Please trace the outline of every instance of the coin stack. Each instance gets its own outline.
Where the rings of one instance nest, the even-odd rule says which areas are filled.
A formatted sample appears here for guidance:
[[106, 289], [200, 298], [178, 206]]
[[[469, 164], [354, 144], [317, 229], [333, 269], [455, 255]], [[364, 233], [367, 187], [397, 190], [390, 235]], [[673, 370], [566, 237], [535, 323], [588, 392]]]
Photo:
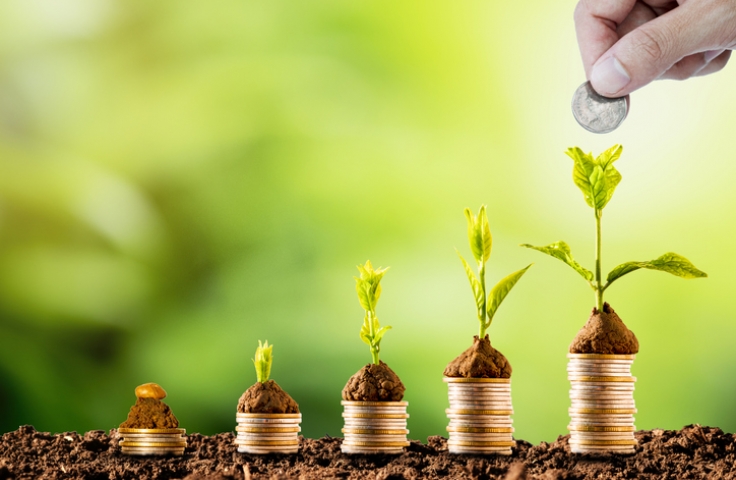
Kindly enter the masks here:
[[444, 381], [448, 384], [448, 393], [450, 408], [445, 411], [450, 421], [447, 431], [449, 432], [448, 449], [451, 454], [482, 454], [511, 455], [515, 443], [512, 436], [513, 431], [511, 415], [513, 414], [511, 395], [510, 379], [481, 378], [444, 377]]
[[179, 456], [183, 454], [187, 445], [187, 440], [185, 436], [185, 429], [175, 428], [160, 428], [148, 429], [126, 428], [118, 428], [118, 435], [122, 438], [119, 444], [123, 454], [144, 456], [153, 455], [174, 455]]
[[636, 355], [600, 354], [568, 354], [569, 361], [567, 369], [571, 387], [570, 393], [571, 403], [570, 413], [571, 421], [568, 427], [571, 433], [569, 444], [573, 453], [610, 453], [629, 454], [634, 453], [637, 442], [634, 436], [634, 415], [636, 411], [633, 395], [635, 379], [629, 371]]
[[409, 445], [407, 438], [407, 419], [410, 415], [406, 414], [408, 402], [402, 401], [396, 402], [390, 401], [342, 401], [344, 422], [344, 439], [341, 446], [342, 453], [355, 454], [402, 454], [404, 447]]
[[237, 425], [235, 442], [238, 447], [238, 452], [256, 454], [283, 453], [297, 453], [299, 448], [298, 435], [301, 430], [300, 425], [302, 418], [301, 413], [291, 414], [272, 414], [242, 413], [238, 412], [236, 416]]

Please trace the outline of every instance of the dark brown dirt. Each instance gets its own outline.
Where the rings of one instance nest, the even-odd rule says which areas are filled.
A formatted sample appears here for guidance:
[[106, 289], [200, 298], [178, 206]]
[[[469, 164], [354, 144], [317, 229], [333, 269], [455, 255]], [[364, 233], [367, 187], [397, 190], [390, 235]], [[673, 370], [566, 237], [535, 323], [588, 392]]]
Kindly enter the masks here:
[[263, 383], [258, 382], [245, 391], [239, 400], [237, 411], [241, 413], [299, 413], [299, 409], [298, 405], [289, 394], [284, 391], [274, 380], [269, 380]]
[[120, 428], [177, 428], [180, 424], [168, 405], [161, 401], [153, 398], [137, 398], [136, 404], [132, 406], [128, 415], [127, 420], [120, 425]]
[[639, 347], [638, 341], [633, 332], [628, 329], [608, 303], [605, 303], [602, 312], [594, 308], [585, 326], [580, 330], [570, 346], [569, 353], [624, 354], [633, 354], [638, 353]]
[[399, 401], [403, 399], [405, 387], [398, 376], [381, 360], [380, 365], [370, 364], [366, 365], [349, 379], [342, 392], [342, 396], [343, 400], [354, 401]]
[[635, 433], [639, 443], [635, 455], [600, 457], [571, 455], [567, 435], [550, 444], [545, 442], [535, 446], [520, 440], [511, 457], [458, 456], [447, 454], [446, 439], [436, 436], [430, 437], [427, 444], [413, 441], [404, 454], [396, 456], [347, 456], [340, 453], [340, 438], [300, 439], [300, 452], [295, 455], [278, 455], [258, 456], [237, 453], [232, 432], [208, 437], [197, 434], [188, 435], [189, 445], [183, 457], [130, 457], [120, 454], [115, 430], [108, 436], [102, 431], [88, 432], [82, 436], [73, 432], [54, 435], [38, 432], [27, 425], [0, 438], [0, 479], [24, 479], [165, 480], [186, 478], [190, 480], [333, 479], [371, 480], [466, 479], [546, 480], [619, 479], [667, 480], [684, 479], [736, 479], [736, 437], [717, 428], [690, 425], [679, 431], [652, 430]]
[[491, 346], [490, 340], [488, 334], [481, 340], [478, 336], [474, 336], [473, 345], [448, 364], [444, 372], [444, 376], [451, 377], [480, 378], [511, 378], [512, 368], [506, 357], [497, 350]]

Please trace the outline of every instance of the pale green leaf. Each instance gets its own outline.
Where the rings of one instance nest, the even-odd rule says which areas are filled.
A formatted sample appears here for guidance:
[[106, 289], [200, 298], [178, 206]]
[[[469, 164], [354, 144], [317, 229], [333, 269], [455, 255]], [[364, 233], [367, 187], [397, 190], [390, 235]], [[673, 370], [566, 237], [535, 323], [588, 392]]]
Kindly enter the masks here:
[[591, 153], [586, 154], [579, 147], [569, 148], [565, 153], [574, 160], [573, 177], [574, 183], [580, 188], [588, 205], [594, 209], [601, 210], [607, 205], [621, 179], [621, 175], [612, 164], [620, 157], [622, 150], [622, 145], [614, 145], [594, 159]]
[[259, 345], [256, 350], [253, 362], [256, 370], [257, 380], [259, 383], [263, 383], [267, 381], [270, 375], [273, 357], [272, 354], [273, 345], [269, 345], [267, 341], [263, 345], [259, 339]]
[[358, 295], [359, 301], [361, 305], [364, 310], [369, 311], [373, 310], [374, 304], [373, 306], [372, 300], [373, 296], [371, 290], [371, 285], [365, 280], [355, 277], [356, 283], [356, 291]]
[[456, 249], [456, 251], [462, 263], [471, 286], [476, 303], [477, 310], [479, 318], [482, 318], [485, 299], [485, 293], [483, 290], [480, 282], [473, 271], [471, 267], [468, 263]]
[[522, 244], [521, 247], [530, 248], [547, 254], [562, 261], [570, 266], [589, 282], [593, 280], [594, 276], [592, 272], [583, 267], [572, 258], [570, 247], [563, 241], [559, 241], [547, 246], [539, 247], [528, 244]]
[[473, 256], [478, 263], [482, 262], [484, 257], [484, 246], [483, 242], [482, 231], [479, 227], [479, 220], [468, 207], [464, 211], [468, 224], [468, 235], [469, 243]]
[[489, 301], [487, 307], [487, 311], [488, 317], [487, 324], [489, 327], [498, 308], [511, 290], [520, 279], [532, 265], [532, 263], [526, 267], [507, 276], [500, 280], [491, 290], [489, 294]]
[[369, 323], [368, 325], [369, 320], [367, 315], [364, 317], [364, 321], [360, 332], [360, 337], [366, 344], [371, 345], [371, 341]]
[[483, 247], [483, 263], [487, 262], [490, 258], [492, 246], [492, 237], [490, 229], [485, 204], [480, 209], [478, 217], [479, 223], [478, 227], [480, 231], [482, 245]]
[[642, 268], [667, 272], [679, 277], [691, 279], [707, 277], [706, 273], [696, 268], [689, 260], [682, 256], [673, 252], [668, 252], [654, 260], [642, 262], [627, 262], [617, 266], [608, 274], [607, 281], [607, 285], [621, 277], [629, 273]]
[[392, 328], [391, 326], [385, 326], [377, 330], [373, 343], [376, 345], [378, 345], [382, 339], [382, 338], [386, 332]]

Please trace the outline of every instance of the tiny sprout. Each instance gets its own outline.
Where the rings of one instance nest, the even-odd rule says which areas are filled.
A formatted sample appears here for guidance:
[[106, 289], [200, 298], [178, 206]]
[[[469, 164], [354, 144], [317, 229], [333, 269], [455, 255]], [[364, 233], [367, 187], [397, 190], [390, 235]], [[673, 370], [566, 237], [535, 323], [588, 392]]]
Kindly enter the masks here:
[[259, 339], [259, 345], [256, 350], [255, 359], [252, 360], [255, 366], [258, 383], [264, 383], [269, 380], [272, 362], [272, 353], [273, 345], [269, 346], [267, 340], [263, 345]]
[[490, 259], [492, 244], [492, 238], [486, 211], [486, 206], [482, 204], [476, 217], [468, 207], [464, 211], [468, 226], [468, 234], [471, 251], [478, 267], [478, 275], [476, 276], [468, 262], [464, 258], [456, 249], [471, 285], [476, 303], [478, 318], [480, 322], [479, 338], [483, 339], [489, 327], [498, 308], [510, 291], [531, 266], [531, 264], [524, 268], [515, 272], [500, 280], [490, 291], [487, 299], [485, 281], [485, 264]]
[[380, 342], [386, 331], [392, 328], [391, 326], [380, 327], [378, 319], [375, 312], [375, 308], [381, 293], [380, 281], [389, 267], [374, 269], [369, 259], [364, 265], [357, 266], [360, 273], [360, 277], [354, 277], [356, 281], [356, 289], [360, 303], [365, 311], [364, 321], [360, 333], [360, 338], [370, 347], [373, 363], [379, 365]]
[[562, 261], [572, 268], [585, 279], [594, 292], [597, 311], [603, 311], [603, 294], [614, 281], [631, 272], [641, 269], [646, 269], [662, 271], [684, 278], [690, 279], [707, 277], [706, 273], [699, 270], [686, 258], [673, 252], [668, 252], [653, 260], [624, 262], [611, 270], [604, 283], [602, 273], [601, 250], [601, 222], [603, 209], [607, 205], [622, 177], [613, 164], [618, 160], [622, 152], [622, 146], [617, 144], [595, 157], [590, 153], [585, 153], [578, 147], [570, 148], [565, 152], [573, 161], [573, 181], [583, 194], [585, 201], [594, 211], [596, 227], [595, 266], [594, 272], [583, 267], [573, 257], [569, 245], [562, 240], [546, 246], [535, 246], [523, 243], [521, 246], [539, 251]]

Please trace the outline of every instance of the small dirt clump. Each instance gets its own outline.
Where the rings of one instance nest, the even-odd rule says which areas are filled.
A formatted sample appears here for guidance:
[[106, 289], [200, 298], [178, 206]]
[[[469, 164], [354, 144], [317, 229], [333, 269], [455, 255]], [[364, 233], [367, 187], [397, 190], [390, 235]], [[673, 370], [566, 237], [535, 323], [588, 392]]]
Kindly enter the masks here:
[[160, 400], [153, 398], [137, 398], [136, 403], [131, 408], [126, 421], [121, 424], [120, 428], [150, 429], [159, 428], [178, 428], [179, 422], [172, 412], [169, 406]]
[[447, 377], [484, 378], [511, 378], [512, 367], [504, 355], [491, 346], [490, 340], [487, 334], [482, 340], [476, 335], [474, 338], [473, 345], [447, 365], [444, 374]]
[[594, 308], [585, 326], [580, 330], [570, 346], [569, 353], [613, 354], [637, 354], [639, 349], [639, 343], [633, 332], [629, 330], [609, 304], [605, 303], [601, 312]]
[[289, 414], [299, 413], [299, 409], [298, 405], [293, 398], [278, 385], [273, 379], [256, 383], [243, 393], [239, 400], [238, 404], [237, 411], [241, 413]]
[[401, 401], [403, 398], [405, 387], [398, 376], [381, 360], [379, 365], [373, 364], [366, 365], [349, 379], [342, 392], [342, 399], [348, 401]]

